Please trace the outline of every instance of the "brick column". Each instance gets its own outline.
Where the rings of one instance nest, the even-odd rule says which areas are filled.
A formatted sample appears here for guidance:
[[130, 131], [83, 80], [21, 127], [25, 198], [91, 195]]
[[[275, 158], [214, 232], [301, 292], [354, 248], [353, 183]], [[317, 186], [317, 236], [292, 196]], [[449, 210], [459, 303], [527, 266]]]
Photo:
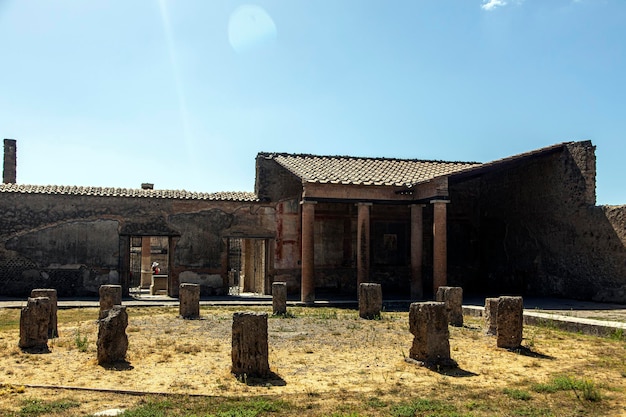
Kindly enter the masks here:
[[434, 207], [433, 234], [433, 294], [436, 294], [439, 287], [447, 285], [447, 214], [446, 205], [450, 200], [431, 200]]
[[315, 206], [315, 202], [302, 201], [301, 206], [302, 210], [301, 225], [302, 255], [301, 264], [301, 301], [307, 303], [311, 303], [315, 301], [315, 288], [314, 265], [314, 228]]
[[410, 239], [411, 256], [410, 261], [411, 269], [410, 294], [411, 300], [415, 300], [423, 298], [422, 268], [423, 264], [423, 205], [419, 204], [413, 204], [411, 207], [411, 232]]
[[361, 283], [369, 282], [370, 278], [370, 209], [373, 203], [358, 203], [357, 206], [358, 210], [357, 215], [357, 292]]

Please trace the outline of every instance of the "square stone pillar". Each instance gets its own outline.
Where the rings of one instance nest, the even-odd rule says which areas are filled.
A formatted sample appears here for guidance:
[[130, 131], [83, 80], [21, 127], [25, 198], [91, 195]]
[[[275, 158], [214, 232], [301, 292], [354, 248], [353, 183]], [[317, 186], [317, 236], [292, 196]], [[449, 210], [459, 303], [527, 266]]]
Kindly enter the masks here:
[[181, 283], [179, 290], [179, 313], [182, 318], [187, 319], [194, 319], [200, 317], [200, 285], [191, 283]]
[[111, 309], [115, 305], [122, 305], [122, 287], [119, 285], [108, 284], [106, 285], [101, 285], [99, 288], [99, 307], [100, 305], [99, 320], [105, 317], [107, 311]]
[[283, 315], [287, 313], [287, 306], [286, 302], [287, 294], [287, 286], [286, 282], [272, 282], [272, 295], [273, 315]]
[[433, 232], [433, 293], [436, 294], [439, 287], [447, 285], [447, 210], [446, 206], [450, 200], [431, 200], [434, 209]]
[[29, 298], [26, 306], [21, 310], [20, 317], [20, 326], [19, 347], [24, 350], [33, 353], [39, 353], [48, 352], [48, 334], [51, 306], [50, 299], [46, 297], [37, 297], [35, 298]]
[[301, 203], [302, 214], [301, 219], [302, 248], [301, 271], [301, 301], [305, 303], [313, 303], [315, 300], [314, 251], [314, 232], [315, 202], [303, 201]]
[[264, 378], [270, 376], [270, 370], [268, 358], [268, 326], [267, 322], [268, 316], [266, 313], [238, 312], [233, 314], [232, 337], [232, 365], [231, 372], [238, 376], [257, 377]]
[[418, 300], [423, 298], [423, 284], [422, 280], [423, 258], [423, 209], [424, 205], [418, 204], [413, 204], [411, 207], [411, 224], [410, 245], [411, 251], [410, 255], [411, 269], [410, 296], [412, 300]]
[[456, 327], [463, 327], [463, 313], [462, 309], [463, 291], [461, 287], [454, 287], [442, 286], [438, 288], [436, 295], [436, 302], [444, 302], [447, 311], [449, 324]]
[[103, 365], [111, 364], [125, 361], [128, 347], [128, 338], [126, 332], [128, 324], [128, 317], [125, 306], [115, 305], [110, 309], [105, 311], [105, 316], [98, 321], [97, 352], [97, 358], [98, 364]]
[[498, 299], [497, 310], [497, 346], [502, 348], [515, 349], [521, 346], [523, 331], [523, 301], [522, 297], [503, 296]]
[[369, 282], [370, 276], [370, 212], [372, 203], [358, 203], [357, 206], [357, 289], [362, 283]]
[[57, 289], [33, 289], [31, 292], [31, 298], [46, 297], [50, 299], [50, 319], [48, 329], [48, 338], [54, 338], [58, 337], [58, 320], [57, 316], [58, 304]]
[[382, 289], [380, 284], [372, 283], [361, 283], [359, 287], [359, 317], [367, 319], [373, 319], [381, 316], [382, 305]]
[[449, 366], [457, 365], [450, 358], [448, 319], [444, 303], [436, 302], [411, 303], [409, 314], [409, 324], [410, 332], [415, 336], [409, 354], [410, 358], [422, 362], [429, 367], [438, 365]]
[[497, 320], [498, 304], [499, 298], [486, 298], [485, 301], [484, 313], [485, 315], [485, 333], [488, 335], [497, 335]]

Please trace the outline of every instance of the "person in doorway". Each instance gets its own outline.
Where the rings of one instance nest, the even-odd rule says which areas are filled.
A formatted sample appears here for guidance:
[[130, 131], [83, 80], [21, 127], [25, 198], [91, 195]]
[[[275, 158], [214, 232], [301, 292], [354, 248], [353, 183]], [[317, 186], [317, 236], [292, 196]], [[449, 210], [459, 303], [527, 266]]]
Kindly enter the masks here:
[[153, 262], [152, 265], [152, 270], [154, 275], [159, 274], [160, 272], [159, 264], [157, 262]]

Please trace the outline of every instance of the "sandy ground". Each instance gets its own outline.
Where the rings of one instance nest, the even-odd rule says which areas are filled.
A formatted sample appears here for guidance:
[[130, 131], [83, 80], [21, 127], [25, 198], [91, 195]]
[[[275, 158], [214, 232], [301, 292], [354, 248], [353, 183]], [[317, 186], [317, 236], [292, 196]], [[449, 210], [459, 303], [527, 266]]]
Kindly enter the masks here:
[[[531, 327], [524, 329], [525, 344], [529, 349], [530, 355], [523, 355], [497, 348], [495, 338], [484, 334], [481, 320], [467, 317], [463, 328], [450, 327], [451, 357], [459, 363], [459, 368], [451, 377], [406, 361], [413, 338], [408, 329], [408, 313], [384, 313], [382, 320], [362, 320], [354, 310], [304, 309], [289, 310], [296, 316], [288, 318], [269, 318], [269, 363], [277, 378], [253, 385], [240, 382], [230, 374], [232, 310], [202, 308], [200, 320], [183, 320], [177, 316], [177, 308], [129, 308], [129, 347], [126, 365], [113, 368], [100, 367], [96, 362], [97, 309], [59, 311], [59, 338], [49, 341], [50, 354], [29, 354], [18, 350], [19, 329], [0, 331], [0, 387], [5, 386], [4, 396], [0, 391], [0, 405], [7, 407], [21, 396], [6, 388], [20, 386], [60, 386], [111, 390], [234, 396], [272, 395], [285, 396], [294, 394], [323, 395], [339, 391], [371, 393], [409, 388], [415, 392], [436, 394], [445, 400], [447, 390], [453, 399], [457, 388], [467, 391], [496, 390], [546, 381], [555, 374], [569, 374], [593, 379], [596, 383], [609, 387], [618, 394], [608, 396], [608, 401], [617, 405], [626, 389], [626, 349], [608, 340], [583, 336], [572, 338], [555, 331]], [[135, 397], [92, 397], [85, 392], [86, 409], [89, 413], [112, 407], [124, 407], [136, 401]], [[87, 337], [87, 351], [80, 351], [76, 340]], [[52, 391], [46, 394], [39, 390], [37, 395], [58, 395]]]

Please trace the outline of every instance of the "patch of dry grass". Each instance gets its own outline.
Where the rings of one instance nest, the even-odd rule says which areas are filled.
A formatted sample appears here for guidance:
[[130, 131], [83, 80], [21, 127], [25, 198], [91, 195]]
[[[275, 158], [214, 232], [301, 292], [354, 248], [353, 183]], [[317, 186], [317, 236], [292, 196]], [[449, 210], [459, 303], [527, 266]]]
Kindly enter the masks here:
[[[123, 370], [104, 369], [96, 363], [97, 309], [59, 310], [59, 338], [50, 341], [51, 353], [38, 355], [23, 353], [17, 347], [19, 332], [19, 310], [0, 310], [0, 349], [5, 354], [0, 357], [0, 416], [21, 411], [25, 397], [45, 401], [68, 398], [81, 404], [55, 415], [83, 415], [109, 408], [146, 407], [167, 402], [168, 415], [218, 415], [226, 403], [249, 411], [227, 415], [378, 416], [427, 415], [446, 416], [518, 416], [618, 415], [625, 412], [626, 384], [626, 344], [622, 341], [566, 333], [547, 328], [525, 327], [526, 348], [518, 353], [496, 348], [495, 339], [483, 333], [481, 320], [467, 317], [464, 328], [450, 327], [451, 356], [459, 363], [459, 370], [448, 375], [405, 362], [413, 338], [408, 329], [408, 312], [383, 313], [381, 320], [361, 320], [355, 310], [320, 308], [291, 308], [287, 317], [269, 317], [269, 356], [271, 369], [282, 380], [243, 384], [230, 374], [232, 315], [236, 308], [201, 308], [201, 320], [184, 320], [177, 317], [178, 309], [173, 308], [129, 308], [129, 366]], [[26, 385], [67, 386], [189, 395], [206, 395], [206, 398], [132, 396], [120, 394], [48, 389], [20, 388]], [[571, 378], [573, 388], [548, 392], [534, 389], [541, 384], [551, 384], [557, 378]], [[255, 404], [260, 395], [272, 403], [289, 404], [275, 409], [250, 411], [245, 404]], [[589, 381], [599, 396], [596, 401], [587, 400], [576, 389], [580, 381]], [[86, 338], [86, 349], [81, 352], [75, 339], [76, 333]], [[268, 311], [262, 307], [253, 311]]]

